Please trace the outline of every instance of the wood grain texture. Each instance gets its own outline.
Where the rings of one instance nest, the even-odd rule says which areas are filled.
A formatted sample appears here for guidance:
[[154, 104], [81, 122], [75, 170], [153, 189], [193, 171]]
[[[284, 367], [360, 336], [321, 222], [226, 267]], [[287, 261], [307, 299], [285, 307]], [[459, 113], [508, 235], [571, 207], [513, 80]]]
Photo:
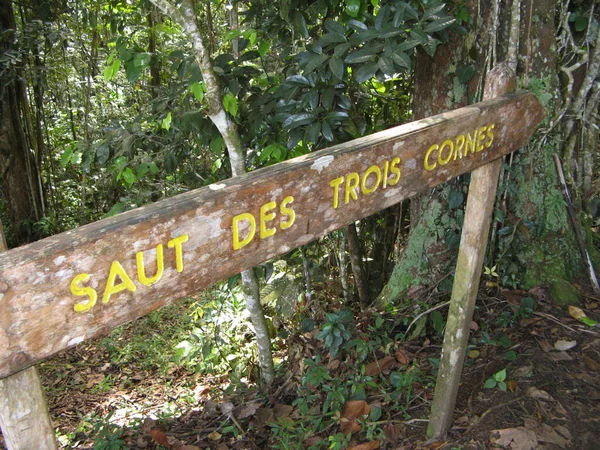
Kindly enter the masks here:
[[[404, 125], [196, 190], [12, 250], [0, 256], [0, 379], [25, 368], [64, 349], [101, 334], [220, 280], [314, 240], [330, 232], [498, 158], [524, 145], [543, 116], [541, 105], [531, 93], [520, 92]], [[448, 140], [454, 143], [486, 126], [479, 143], [480, 150], [461, 157], [449, 157], [449, 144], [444, 148], [439, 163], [436, 151], [430, 151], [426, 170], [424, 161], [429, 149]], [[251, 213], [256, 221], [256, 237], [248, 244], [234, 251], [232, 227], [234, 216]], [[89, 274], [89, 280], [76, 283], [80, 287], [92, 287], [98, 294], [97, 304], [81, 313], [73, 308], [87, 298], [74, 296], [70, 288], [73, 278], [81, 274]], [[158, 244], [162, 244], [164, 270], [161, 278], [149, 287], [139, 283], [136, 254], [143, 253], [145, 275], [150, 278], [157, 273]], [[107, 277], [116, 260], [131, 280], [128, 286], [120, 276], [107, 284]], [[107, 285], [125, 288], [103, 303], [102, 298]], [[187, 235], [188, 240], [168, 248], [168, 241]], [[244, 239], [248, 221], [240, 221], [240, 240]], [[259, 233], [262, 206], [264, 235], [275, 234], [261, 239]], [[399, 181], [391, 168], [396, 157], [400, 174]], [[357, 176], [356, 201], [344, 191], [352, 191]], [[182, 272], [177, 269], [176, 250], [181, 252]], [[378, 177], [375, 166], [380, 167], [381, 181], [374, 190]], [[337, 209], [333, 207], [335, 190], [339, 193]], [[331, 181], [344, 177], [337, 187], [332, 187]], [[293, 210], [295, 216], [292, 226], [289, 209]]]

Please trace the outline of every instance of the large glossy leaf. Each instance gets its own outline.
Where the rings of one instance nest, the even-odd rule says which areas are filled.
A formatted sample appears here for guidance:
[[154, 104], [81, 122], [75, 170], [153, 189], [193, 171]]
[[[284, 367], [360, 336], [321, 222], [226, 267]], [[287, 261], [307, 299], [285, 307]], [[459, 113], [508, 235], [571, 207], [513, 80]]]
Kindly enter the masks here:
[[364, 48], [357, 51], [352, 52], [347, 55], [344, 61], [349, 64], [358, 64], [367, 62], [373, 60], [377, 56], [377, 52], [374, 48], [368, 47], [369, 48]]
[[397, 51], [404, 51], [409, 50], [419, 45], [420, 41], [415, 39], [408, 39], [400, 44], [394, 49]]
[[343, 61], [339, 57], [335, 56], [334, 56], [330, 59], [329, 64], [330, 70], [337, 79], [341, 80], [343, 79], [345, 70]]
[[315, 144], [318, 140], [321, 130], [321, 125], [318, 121], [313, 123], [307, 127], [304, 134], [304, 139], [305, 143], [311, 142]]
[[392, 76], [395, 72], [394, 65], [391, 59], [385, 56], [381, 56], [383, 57], [380, 57], [377, 63], [380, 70], [385, 74], [389, 76]]
[[393, 53], [391, 57], [396, 65], [402, 68], [409, 69], [411, 68], [411, 60], [409, 56], [405, 53], [401, 51], [396, 51], [398, 52]]
[[357, 31], [364, 31], [368, 30], [368, 28], [366, 24], [355, 19], [351, 19], [348, 23], [349, 26]]
[[332, 111], [328, 113], [327, 113], [325, 117], [326, 120], [331, 121], [338, 121], [343, 120], [349, 118], [349, 116], [347, 112], [343, 111]]
[[293, 75], [286, 78], [285, 83], [295, 86], [300, 86], [311, 87], [311, 84], [307, 78], [301, 75]]
[[339, 22], [332, 20], [327, 20], [324, 25], [325, 25], [325, 29], [330, 32], [338, 33], [344, 35], [345, 33], [345, 28]]
[[355, 73], [355, 77], [358, 82], [363, 83], [369, 80], [374, 76], [378, 69], [378, 65], [375, 61], [374, 63], [365, 64], [360, 67]]
[[327, 141], [332, 142], [333, 142], [334, 138], [334, 136], [331, 128], [328, 122], [324, 121], [321, 126], [321, 132], [323, 136]]
[[328, 58], [328, 56], [324, 54], [318, 55], [313, 53], [312, 52], [310, 57], [309, 57], [307, 62], [304, 68], [304, 74], [308, 74], [312, 72], [317, 68], [323, 64]]
[[443, 3], [438, 3], [427, 8], [427, 9], [423, 15], [421, 21], [425, 21], [429, 19], [438, 19], [439, 17], [438, 13], [439, 13], [444, 10], [444, 9], [446, 5]]
[[358, 15], [360, 11], [361, 4], [361, 0], [345, 0], [346, 8], [345, 7], [345, 12], [351, 17], [356, 18]]
[[324, 35], [323, 35], [319, 41], [320, 46], [325, 46], [333, 44], [345, 43], [346, 42], [346, 38], [344, 34], [342, 34], [335, 32], [330, 32]]
[[435, 32], [440, 31], [448, 27], [456, 21], [456, 19], [452, 17], [444, 17], [433, 21], [425, 26], [424, 31], [428, 33], [431, 33]]
[[410, 31], [410, 35], [413, 39], [418, 41], [422, 44], [426, 44], [429, 40], [429, 36], [421, 30], [417, 28], [415, 28]]
[[311, 124], [317, 120], [317, 116], [312, 113], [300, 113], [302, 114], [297, 114], [289, 116], [283, 123], [282, 126], [284, 130], [292, 130], [300, 126]]

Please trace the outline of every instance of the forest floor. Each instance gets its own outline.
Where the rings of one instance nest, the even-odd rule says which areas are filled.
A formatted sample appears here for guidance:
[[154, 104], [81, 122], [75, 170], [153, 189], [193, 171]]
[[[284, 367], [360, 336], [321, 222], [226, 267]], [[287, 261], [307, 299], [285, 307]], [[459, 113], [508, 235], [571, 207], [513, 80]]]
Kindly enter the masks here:
[[[283, 369], [270, 396], [259, 391], [250, 381], [237, 387], [227, 374], [209, 376], [196, 373], [184, 365], [174, 363], [170, 351], [152, 345], [159, 338], [171, 346], [172, 338], [167, 330], [180, 328], [180, 319], [188, 313], [189, 303], [184, 301], [119, 329], [107, 337], [84, 343], [39, 365], [50, 409], [62, 448], [75, 449], [165, 449], [179, 450], [218, 449], [323, 448], [360, 450], [380, 449], [595, 449], [600, 448], [600, 330], [578, 322], [565, 310], [551, 305], [543, 288], [530, 291], [481, 292], [472, 327], [472, 336], [451, 430], [445, 442], [426, 442], [425, 433], [442, 338], [433, 325], [410, 341], [395, 341], [390, 330], [400, 325], [392, 316], [371, 310], [354, 312], [355, 321], [346, 327], [359, 342], [374, 338], [372, 333], [392, 336], [390, 341], [381, 339], [361, 357], [358, 345], [333, 357], [318, 336], [319, 322], [313, 331], [288, 335], [277, 358]], [[584, 295], [581, 307], [589, 317], [600, 319], [600, 299]], [[142, 357], [130, 343], [146, 342], [151, 354]], [[525, 310], [523, 299], [535, 299], [535, 310]]]

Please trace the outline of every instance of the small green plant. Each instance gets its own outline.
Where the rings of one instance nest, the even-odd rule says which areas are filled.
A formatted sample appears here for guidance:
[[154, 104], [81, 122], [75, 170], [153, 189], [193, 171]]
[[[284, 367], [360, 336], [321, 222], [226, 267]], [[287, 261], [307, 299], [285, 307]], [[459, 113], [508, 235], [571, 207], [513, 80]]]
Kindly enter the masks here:
[[351, 310], [342, 310], [336, 313], [327, 313], [326, 316], [327, 321], [326, 321], [317, 337], [318, 339], [322, 340], [333, 358], [336, 357], [342, 344], [351, 338], [351, 333], [346, 329], [346, 325], [352, 321], [353, 317]]
[[113, 412], [111, 412], [107, 417], [102, 418], [94, 423], [94, 428], [93, 432], [94, 438], [94, 442], [93, 446], [94, 450], [124, 450], [128, 448], [122, 438], [122, 429], [117, 425], [110, 422]]
[[498, 387], [502, 391], [507, 392], [507, 386], [505, 381], [507, 376], [506, 367], [494, 374], [491, 378], [487, 379], [484, 386], [488, 389], [492, 389]]

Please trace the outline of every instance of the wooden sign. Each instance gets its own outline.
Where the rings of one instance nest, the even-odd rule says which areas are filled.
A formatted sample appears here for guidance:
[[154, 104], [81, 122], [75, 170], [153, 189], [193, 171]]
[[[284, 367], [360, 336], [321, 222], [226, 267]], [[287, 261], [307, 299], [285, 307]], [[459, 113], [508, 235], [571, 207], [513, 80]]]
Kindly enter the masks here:
[[543, 116], [543, 110], [533, 94], [521, 92], [404, 125], [183, 194], [6, 252], [0, 256], [0, 379], [83, 341], [108, 332], [118, 326], [218, 281], [303, 245], [352, 222], [367, 216], [500, 157], [524, 145]]

